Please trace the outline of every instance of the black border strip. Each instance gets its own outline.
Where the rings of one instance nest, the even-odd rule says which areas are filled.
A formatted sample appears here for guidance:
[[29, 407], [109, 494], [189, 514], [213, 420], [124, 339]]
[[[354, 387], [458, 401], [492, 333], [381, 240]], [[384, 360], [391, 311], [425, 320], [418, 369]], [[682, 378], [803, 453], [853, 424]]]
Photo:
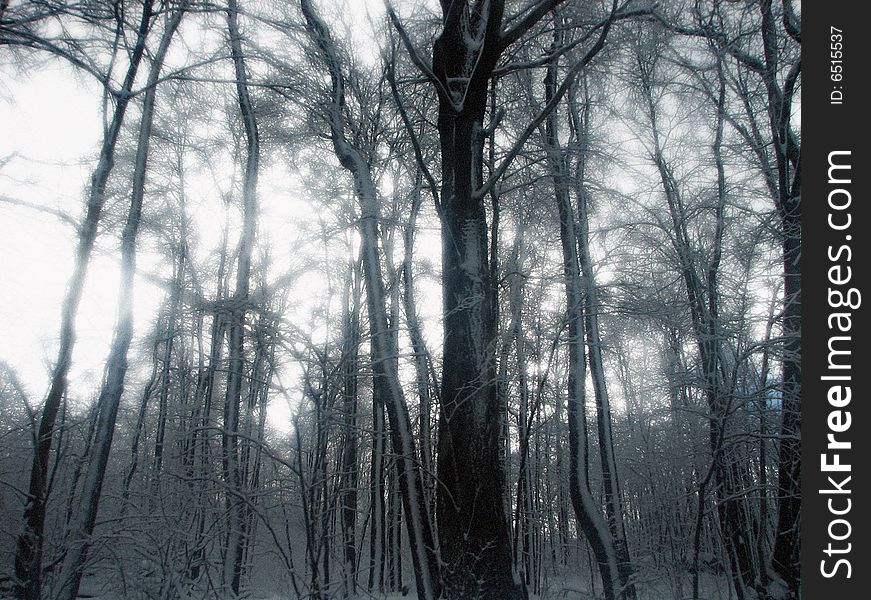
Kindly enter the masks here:
[[[871, 477], [867, 468], [871, 422], [868, 413], [868, 382], [871, 377], [864, 347], [869, 343], [865, 303], [871, 303], [867, 280], [871, 211], [867, 210], [869, 169], [867, 125], [871, 103], [864, 89], [869, 70], [871, 23], [863, 14], [864, 2], [810, 0], [802, 5], [802, 304], [802, 598], [809, 600], [850, 600], [870, 597], [871, 563], [867, 549], [871, 541], [867, 527], [868, 491]], [[835, 441], [851, 443], [849, 450], [827, 448], [832, 428], [843, 429], [849, 411], [850, 427], [835, 434]], [[850, 465], [850, 471], [822, 471], [821, 456], [825, 453], [827, 461]], [[858, 295], [847, 296], [853, 288], [863, 295], [860, 307], [834, 307], [844, 293], [844, 302], [857, 305]], [[828, 328], [832, 313], [850, 313], [849, 319], [833, 320], [834, 329]], [[851, 402], [845, 403], [846, 389], [832, 390], [833, 386], [850, 386]], [[835, 169], [829, 174], [830, 159], [839, 165], [851, 165], [850, 169]], [[850, 350], [850, 354], [830, 355], [830, 345], [839, 350]], [[821, 379], [832, 375], [849, 375], [850, 380]], [[844, 278], [850, 273], [850, 281], [837, 285], [830, 278]], [[850, 325], [850, 332], [837, 331], [837, 324]], [[831, 369], [829, 359], [848, 367]], [[850, 509], [841, 516], [832, 512]]]

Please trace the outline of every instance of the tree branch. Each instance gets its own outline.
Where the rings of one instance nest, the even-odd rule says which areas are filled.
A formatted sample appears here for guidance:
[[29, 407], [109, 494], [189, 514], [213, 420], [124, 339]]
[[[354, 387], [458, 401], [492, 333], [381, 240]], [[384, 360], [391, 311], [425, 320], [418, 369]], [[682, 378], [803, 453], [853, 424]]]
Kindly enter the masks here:
[[531, 8], [523, 18], [515, 25], [502, 33], [499, 37], [500, 52], [518, 40], [537, 23], [550, 11], [563, 2], [565, 0], [541, 0], [538, 4]]
[[437, 92], [442, 99], [450, 104], [455, 111], [459, 112], [462, 108], [454, 102], [449, 92], [435, 74], [430, 66], [421, 58], [404, 28], [398, 18], [389, 0], [385, 0], [386, 9], [390, 20], [400, 37], [414, 65], [418, 68], [428, 81], [432, 83], [435, 87]]
[[3, 195], [0, 195], [0, 202], [11, 205], [24, 207], [53, 216], [57, 218], [64, 223], [71, 226], [78, 231], [78, 222], [70, 215], [62, 211], [33, 203], [24, 200], [18, 199]]
[[481, 200], [502, 176], [519, 153], [530, 136], [546, 118], [557, 106], [578, 75], [603, 47], [611, 26], [618, 17], [618, 11], [617, 0], [613, 0], [610, 14], [605, 21], [596, 26], [596, 28], [602, 27], [602, 31], [596, 42], [578, 62], [571, 67], [564, 80], [551, 99], [530, 124], [526, 127], [502, 161], [499, 166], [490, 176], [483, 186], [471, 194], [473, 198]]
[[396, 84], [395, 77], [395, 48], [391, 47], [391, 55], [387, 61], [387, 79], [396, 105], [412, 145], [416, 161], [421, 172], [429, 185], [437, 212], [441, 215], [441, 206], [438, 191], [438, 187], [434, 177], [426, 164], [422, 154], [420, 143], [400, 97]]

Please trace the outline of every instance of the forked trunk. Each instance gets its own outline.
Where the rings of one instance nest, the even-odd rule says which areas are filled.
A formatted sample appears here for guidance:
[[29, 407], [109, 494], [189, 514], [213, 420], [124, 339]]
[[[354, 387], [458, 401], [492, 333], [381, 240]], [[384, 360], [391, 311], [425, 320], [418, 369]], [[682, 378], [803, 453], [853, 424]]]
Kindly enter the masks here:
[[80, 228], [74, 268], [62, 305], [58, 356], [51, 373], [50, 384], [40, 419], [31, 471], [28, 497], [23, 516], [23, 531], [18, 537], [15, 556], [16, 595], [27, 600], [40, 600], [42, 584], [42, 561], [49, 459], [55, 428], [55, 422], [67, 389], [67, 377], [71, 364], [75, 338], [75, 322], [106, 197], [106, 187], [114, 165], [116, 144], [131, 97], [127, 92], [131, 92], [145, 49], [146, 39], [153, 16], [150, 2], [145, 2], [143, 11], [126, 75], [109, 124], [104, 134], [97, 165], [91, 176], [85, 219]]
[[138, 138], [130, 206], [121, 241], [121, 281], [118, 305], [118, 318], [106, 367], [105, 376], [97, 403], [97, 418], [95, 432], [78, 506], [70, 525], [71, 530], [66, 542], [67, 550], [60, 573], [60, 588], [57, 597], [63, 600], [74, 600], [78, 593], [83, 568], [94, 530], [104, 477], [114, 434], [116, 418], [123, 390], [128, 363], [127, 356], [133, 333], [133, 291], [136, 255], [136, 243], [141, 217], [149, 150], [159, 74], [171, 41], [184, 13], [184, 6], [170, 14], [149, 75]]

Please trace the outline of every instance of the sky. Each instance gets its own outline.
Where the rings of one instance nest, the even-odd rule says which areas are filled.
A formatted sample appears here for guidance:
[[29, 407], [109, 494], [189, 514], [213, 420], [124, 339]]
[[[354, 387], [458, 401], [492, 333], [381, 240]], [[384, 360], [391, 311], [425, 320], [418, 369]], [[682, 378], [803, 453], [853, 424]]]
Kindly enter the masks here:
[[[48, 59], [22, 73], [5, 60], [0, 61], [0, 275], [0, 359], [15, 370], [34, 407], [41, 403], [47, 390], [49, 370], [56, 357], [62, 299], [73, 268], [76, 234], [73, 224], [41, 210], [63, 212], [73, 222], [81, 221], [90, 173], [94, 167], [102, 129], [100, 86], [61, 62]], [[76, 325], [77, 336], [70, 376], [71, 396], [88, 402], [97, 394], [115, 322], [119, 274], [117, 235], [101, 235], [91, 263]], [[260, 175], [259, 244], [270, 247], [270, 279], [292, 269], [303, 228], [316, 229], [318, 219], [332, 218], [316, 212], [295, 194], [294, 185], [288, 182], [287, 167], [269, 160]], [[229, 189], [232, 166], [213, 164], [210, 171], [191, 164], [186, 188], [188, 212], [197, 224], [199, 253], [202, 260], [219, 244], [224, 218], [215, 211], [215, 202]], [[166, 291], [138, 276], [135, 289], [135, 340], [131, 348], [132, 368], [127, 380], [135, 380], [146, 360], [138, 361], [136, 340], [149, 333]], [[293, 399], [277, 393], [270, 409], [269, 422], [281, 431], [290, 428]], [[322, 277], [303, 274], [295, 284], [300, 289], [318, 290], [310, 295], [325, 293]], [[138, 263], [143, 272], [158, 265], [157, 258], [140, 247]], [[290, 320], [306, 313], [306, 302], [297, 291]], [[419, 244], [438, 246], [437, 231], [420, 233]], [[435, 285], [422, 280], [417, 284], [427, 289], [429, 296], [441, 297]], [[318, 322], [305, 323], [315, 337], [324, 333]], [[280, 375], [281, 385], [287, 385], [294, 372], [292, 368]], [[127, 125], [135, 124], [136, 112], [129, 113]], [[215, 180], [215, 172], [225, 174], [227, 181]], [[358, 4], [355, 13], [365, 10]]]
[[[63, 212], [77, 222], [81, 219], [90, 174], [94, 166], [102, 129], [99, 87], [61, 64], [52, 61], [24, 74], [0, 63], [0, 265], [0, 360], [14, 369], [34, 407], [41, 403], [47, 390], [49, 370], [56, 358], [62, 300], [71, 274], [77, 238], [73, 225], [34, 207]], [[76, 342], [69, 379], [72, 396], [87, 402], [94, 397], [100, 384], [116, 316], [119, 279], [118, 236], [104, 234], [99, 237], [89, 270], [76, 324]], [[278, 174], [266, 172], [260, 196], [274, 200], [260, 210], [260, 234], [263, 240], [275, 240], [279, 259], [291, 251], [281, 230], [299, 207], [290, 201], [288, 189], [277, 189], [282, 178]], [[196, 222], [203, 253], [219, 242], [224, 218], [209, 204], [222, 194], [204, 173], [191, 176], [189, 213]], [[137, 340], [148, 334], [166, 292], [148, 279], [135, 278], [135, 339], [130, 351], [132, 366], [127, 382], [134, 380], [142, 361], [136, 361]], [[288, 429], [290, 409], [287, 400], [273, 403], [269, 421], [279, 429]], [[157, 258], [141, 247], [137, 262], [143, 273], [157, 266]]]
[[[0, 65], [0, 197], [64, 212], [77, 221], [82, 213], [84, 193], [101, 128], [98, 87], [72, 75], [69, 68], [49, 61], [25, 73], [18, 73], [6, 63]], [[37, 210], [1, 201], [0, 206], [0, 255], [3, 265], [0, 279], [0, 357], [16, 370], [33, 401], [39, 401], [47, 388], [47, 366], [54, 358], [59, 326], [60, 304], [72, 269], [75, 244], [75, 231], [71, 224]], [[100, 252], [94, 261], [78, 319], [78, 353], [71, 375], [73, 385], [91, 384], [101, 371], [102, 358], [108, 346], [105, 333], [114, 321], [114, 303], [118, 277], [116, 260]]]

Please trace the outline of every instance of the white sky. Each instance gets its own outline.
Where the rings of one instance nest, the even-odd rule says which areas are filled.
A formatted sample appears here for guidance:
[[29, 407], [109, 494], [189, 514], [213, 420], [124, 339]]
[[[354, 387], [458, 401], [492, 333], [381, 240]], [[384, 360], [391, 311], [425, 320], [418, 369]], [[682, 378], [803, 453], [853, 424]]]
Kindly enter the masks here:
[[[0, 197], [64, 212], [78, 222], [83, 212], [87, 182], [95, 162], [102, 127], [99, 86], [59, 61], [47, 61], [26, 73], [18, 72], [5, 61], [0, 61]], [[47, 389], [49, 368], [56, 358], [61, 303], [72, 269], [77, 235], [70, 224], [32, 208], [0, 200], [0, 358], [17, 372], [34, 405], [41, 402]], [[71, 397], [89, 402], [100, 384], [115, 319], [118, 281], [117, 234], [102, 234], [90, 266], [77, 321], [77, 337], [70, 377]], [[329, 213], [319, 214], [309, 203], [296, 197], [286, 169], [280, 163], [266, 164], [260, 180], [259, 245], [270, 247], [270, 280], [291, 269], [299, 251], [300, 238], [313, 234], [319, 219], [334, 219]], [[215, 173], [191, 163], [187, 181], [188, 212], [197, 224], [198, 238], [195, 260], [205, 260], [219, 243], [224, 217], [218, 199], [230, 181], [215, 181]], [[149, 333], [165, 291], [138, 277], [135, 290], [135, 325], [137, 338]], [[269, 419], [274, 426], [286, 430], [290, 426], [288, 398], [274, 398]], [[294, 283], [312, 298], [327, 291], [323, 275], [307, 274]], [[418, 280], [431, 302], [421, 308], [424, 317], [436, 317], [441, 295], [432, 281]], [[128, 380], [135, 381], [149, 359], [137, 360], [138, 346], [134, 339]], [[143, 269], [158, 267], [159, 259], [140, 246], [138, 265]], [[438, 247], [437, 232], [421, 232], [418, 245]], [[299, 323], [313, 336], [324, 335], [322, 322]], [[304, 299], [288, 316], [312, 319]], [[229, 177], [232, 168], [218, 160], [211, 169]], [[353, 4], [357, 20], [365, 19], [363, 5]], [[291, 385], [292, 372], [283, 374], [281, 384]], [[127, 125], [135, 124], [136, 111], [129, 112]], [[357, 35], [368, 27], [354, 28]]]
[[[95, 85], [71, 75], [69, 69], [50, 61], [26, 74], [18, 74], [6, 64], [0, 66], [0, 160], [8, 161], [0, 169], [0, 195], [65, 212], [77, 220], [81, 214], [83, 194], [100, 131], [99, 94]], [[71, 225], [31, 209], [0, 202], [0, 255], [4, 264], [0, 276], [0, 357], [16, 369], [34, 401], [41, 399], [47, 384], [47, 364], [53, 361], [59, 326], [60, 304], [73, 264], [75, 233]], [[105, 256], [96, 256], [79, 315], [77, 359], [70, 377], [74, 383], [82, 383], [99, 376], [107, 342], [104, 331], [112, 325], [117, 274], [111, 259]]]

